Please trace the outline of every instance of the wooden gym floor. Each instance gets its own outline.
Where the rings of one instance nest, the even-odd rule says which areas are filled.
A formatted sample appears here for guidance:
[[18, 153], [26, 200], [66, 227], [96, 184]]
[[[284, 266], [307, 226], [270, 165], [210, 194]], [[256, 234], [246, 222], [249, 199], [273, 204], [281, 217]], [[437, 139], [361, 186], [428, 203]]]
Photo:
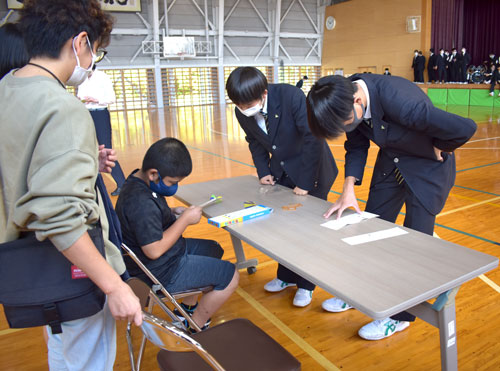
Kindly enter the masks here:
[[[440, 370], [439, 338], [437, 329], [420, 320], [411, 325], [409, 329], [384, 340], [373, 342], [363, 340], [356, 335], [359, 328], [371, 319], [355, 310], [337, 314], [326, 313], [321, 308], [321, 302], [331, 296], [320, 288], [315, 291], [311, 305], [302, 309], [291, 306], [295, 290], [291, 288], [276, 294], [267, 293], [262, 289], [264, 284], [275, 277], [277, 263], [246, 244], [246, 257], [256, 258], [260, 261], [255, 275], [248, 275], [245, 269], [241, 271], [240, 287], [213, 319], [213, 325], [237, 317], [249, 318], [280, 343], [302, 362], [303, 370]], [[221, 110], [218, 106], [198, 106], [151, 112], [144, 110], [112, 112], [114, 145], [126, 176], [141, 164], [144, 153], [153, 142], [164, 136], [173, 136], [182, 140], [189, 148], [194, 164], [193, 174], [185, 179], [184, 184], [256, 173], [244, 135], [233, 115], [233, 105]], [[457, 179], [442, 213], [437, 217], [435, 232], [442, 238], [495, 256], [500, 257], [500, 174], [500, 112], [486, 107], [443, 107], [452, 112], [473, 118], [478, 124], [477, 132], [470, 142], [456, 152], [457, 164]], [[458, 345], [459, 370], [500, 370], [500, 268], [463, 285], [456, 296]], [[46, 370], [46, 351], [41, 328], [17, 330], [9, 329], [2, 312], [0, 316], [0, 370]], [[184, 236], [216, 239], [225, 249], [224, 259], [236, 261], [228, 233], [209, 225], [204, 218], [198, 225], [188, 228]], [[337, 198], [342, 188], [344, 153], [342, 138], [329, 143], [340, 172], [328, 199], [332, 202]], [[130, 370], [124, 334], [126, 324], [118, 323], [118, 350], [115, 370]], [[356, 189], [361, 208], [367, 198], [369, 182], [377, 151], [375, 147], [370, 149], [364, 184]], [[156, 349], [149, 343], [143, 364], [143, 370], [156, 370]], [[115, 188], [110, 176], [105, 178], [109, 192]], [[168, 199], [172, 205], [180, 205], [173, 199]], [[392, 269], [388, 261], [386, 269]]]

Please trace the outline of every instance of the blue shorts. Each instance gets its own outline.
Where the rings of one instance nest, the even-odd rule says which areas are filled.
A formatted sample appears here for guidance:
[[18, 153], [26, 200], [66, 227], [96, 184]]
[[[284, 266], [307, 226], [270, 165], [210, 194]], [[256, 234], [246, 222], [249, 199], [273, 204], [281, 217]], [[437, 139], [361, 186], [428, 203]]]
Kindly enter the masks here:
[[214, 290], [223, 290], [228, 286], [232, 279], [236, 269], [234, 264], [228, 261], [221, 260], [224, 252], [220, 245], [215, 241], [211, 240], [186, 238], [186, 253], [181, 259], [173, 274], [168, 282], [164, 281], [161, 276], [157, 276], [158, 279], [171, 294], [197, 288], [208, 286], [213, 286]]

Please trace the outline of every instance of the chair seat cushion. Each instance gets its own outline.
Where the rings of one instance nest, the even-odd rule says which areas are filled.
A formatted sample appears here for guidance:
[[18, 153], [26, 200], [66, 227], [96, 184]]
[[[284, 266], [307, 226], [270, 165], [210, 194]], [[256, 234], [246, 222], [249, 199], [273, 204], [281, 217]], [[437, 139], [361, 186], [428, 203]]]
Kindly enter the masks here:
[[[301, 366], [300, 362], [278, 343], [248, 319], [235, 319], [213, 327], [191, 336], [228, 371], [265, 370], [273, 371], [286, 370], [300, 370]], [[196, 352], [175, 352], [160, 350], [157, 358], [161, 370], [179, 370], [188, 371], [213, 370]]]

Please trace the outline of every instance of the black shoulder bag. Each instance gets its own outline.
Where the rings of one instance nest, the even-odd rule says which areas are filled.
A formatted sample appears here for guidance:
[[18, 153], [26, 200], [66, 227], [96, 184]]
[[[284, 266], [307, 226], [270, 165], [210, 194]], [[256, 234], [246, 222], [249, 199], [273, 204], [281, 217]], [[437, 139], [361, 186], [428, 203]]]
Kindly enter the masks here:
[[[50, 326], [53, 334], [62, 333], [61, 323], [91, 316], [97, 313], [103, 308], [105, 301], [105, 294], [80, 270], [75, 266], [47, 239], [42, 242], [36, 240], [35, 233], [31, 232], [19, 239], [6, 243], [0, 244], [0, 303], [3, 304], [5, 315], [11, 328], [25, 328], [46, 325]], [[88, 232], [95, 245], [101, 254], [105, 256], [102, 229], [99, 222], [95, 227]]]

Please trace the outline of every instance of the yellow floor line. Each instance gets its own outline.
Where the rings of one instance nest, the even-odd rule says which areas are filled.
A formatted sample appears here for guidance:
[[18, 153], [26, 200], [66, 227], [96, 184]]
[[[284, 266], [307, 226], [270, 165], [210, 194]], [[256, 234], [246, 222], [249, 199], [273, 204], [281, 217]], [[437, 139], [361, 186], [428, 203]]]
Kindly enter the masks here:
[[338, 368], [313, 347], [298, 335], [286, 325], [243, 289], [239, 287], [236, 292], [256, 310], [260, 313], [269, 321], [287, 336], [305, 352], [326, 370], [339, 371], [341, 370]]
[[[464, 196], [452, 193], [450, 193], [450, 196], [475, 202], [482, 202], [482, 200], [479, 200], [475, 198]], [[489, 203], [490, 206], [499, 207], [500, 209], [500, 204]]]
[[8, 335], [12, 333], [20, 331], [22, 331], [25, 329], [4, 329], [6, 330], [1, 330], [0, 332], [0, 336], [7, 335]]
[[445, 212], [438, 214], [437, 217], [439, 217], [451, 214], [456, 212], [465, 210], [470, 208], [479, 206], [485, 204], [495, 201], [500, 200], [500, 197], [496, 197], [491, 199], [490, 199], [473, 204], [462, 207]]
[[491, 288], [499, 293], [500, 293], [500, 286], [498, 285], [494, 282], [482, 274], [478, 276], [481, 280], [491, 287]]

